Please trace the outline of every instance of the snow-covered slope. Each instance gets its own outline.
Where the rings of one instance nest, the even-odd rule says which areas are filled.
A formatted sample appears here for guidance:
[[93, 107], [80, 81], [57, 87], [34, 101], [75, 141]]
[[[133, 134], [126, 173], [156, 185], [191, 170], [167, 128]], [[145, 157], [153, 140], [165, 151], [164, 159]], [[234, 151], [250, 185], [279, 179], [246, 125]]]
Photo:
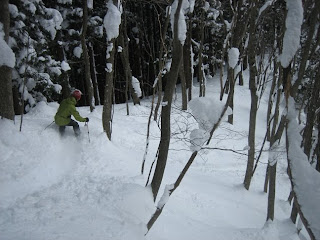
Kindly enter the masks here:
[[[147, 124], [150, 107], [150, 99], [145, 99], [140, 106], [130, 106], [130, 116], [126, 115], [126, 105], [116, 105], [114, 113], [112, 141], [108, 140], [102, 128], [102, 107], [98, 106], [91, 114], [88, 107], [77, 108], [81, 115], [90, 118], [89, 130], [80, 122], [82, 134], [79, 140], [75, 138], [70, 127], [64, 139], [59, 136], [57, 127], [53, 124], [46, 128], [53, 121], [53, 117], [58, 107], [57, 103], [42, 103], [24, 116], [22, 132], [18, 132], [20, 119], [17, 115], [15, 124], [7, 120], [0, 120], [0, 240], [7, 240], [139, 240], [143, 239], [154, 240], [198, 240], [228, 240], [232, 239], [247, 240], [267, 239], [295, 240], [299, 239], [294, 226], [289, 220], [290, 207], [286, 200], [290, 190], [290, 184], [286, 172], [286, 161], [284, 156], [279, 155], [275, 221], [266, 223], [267, 195], [262, 192], [267, 158], [264, 154], [253, 178], [250, 191], [245, 190], [242, 185], [246, 166], [246, 156], [229, 151], [211, 150], [202, 151], [196, 159], [177, 190], [173, 193], [158, 220], [146, 236], [146, 224], [155, 209], [150, 189], [144, 187], [158, 145], [160, 133], [156, 121], [151, 124], [150, 146], [144, 174], [140, 175], [141, 165], [145, 147]], [[224, 121], [211, 142], [210, 147], [220, 147], [237, 150], [244, 154], [247, 141], [250, 95], [247, 86], [236, 86], [234, 123], [233, 127]], [[167, 167], [160, 195], [165, 185], [174, 182], [190, 156], [188, 137], [190, 133], [181, 131], [198, 127], [189, 113], [177, 111], [180, 105], [180, 98], [178, 94], [173, 111], [173, 133]], [[258, 119], [257, 144], [261, 143], [264, 136], [265, 126], [266, 102], [262, 99]], [[207, 96], [219, 99], [219, 91], [218, 78], [208, 80]]]

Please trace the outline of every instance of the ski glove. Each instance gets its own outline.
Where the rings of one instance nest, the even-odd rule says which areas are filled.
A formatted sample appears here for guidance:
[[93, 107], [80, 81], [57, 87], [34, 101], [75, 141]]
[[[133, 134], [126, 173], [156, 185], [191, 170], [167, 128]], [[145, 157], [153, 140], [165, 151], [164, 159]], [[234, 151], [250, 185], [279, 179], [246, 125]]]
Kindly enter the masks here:
[[86, 122], [89, 122], [89, 118], [86, 118]]

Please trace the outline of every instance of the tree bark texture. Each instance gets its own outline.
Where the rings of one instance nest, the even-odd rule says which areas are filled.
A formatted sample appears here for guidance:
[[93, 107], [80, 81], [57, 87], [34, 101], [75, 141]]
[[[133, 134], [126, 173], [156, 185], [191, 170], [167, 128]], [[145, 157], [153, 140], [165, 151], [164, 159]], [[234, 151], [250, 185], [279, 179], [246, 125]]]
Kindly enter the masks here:
[[308, 104], [307, 111], [306, 125], [304, 129], [303, 135], [303, 139], [304, 153], [308, 156], [306, 157], [310, 158], [313, 142], [312, 144], [313, 138], [313, 134], [316, 117], [317, 104], [318, 98], [319, 100], [320, 88], [320, 72], [319, 68], [318, 68], [316, 77], [315, 77], [312, 90], [312, 94]]
[[204, 35], [204, 28], [205, 24], [204, 21], [204, 9], [202, 9], [200, 23], [200, 42], [198, 58], [198, 73], [199, 89], [199, 97], [204, 97], [205, 95], [205, 87], [206, 89], [205, 83], [206, 85], [203, 72], [204, 71], [203, 66], [203, 58], [202, 51], [203, 53]]
[[244, 182], [244, 186], [248, 191], [250, 186], [251, 181], [254, 164], [255, 154], [255, 141], [256, 123], [256, 119], [258, 107], [258, 100], [256, 82], [257, 73], [255, 49], [256, 43], [256, 26], [255, 22], [258, 13], [256, 4], [253, 3], [253, 7], [252, 5], [251, 8], [252, 13], [250, 17], [249, 41], [248, 46], [248, 52], [249, 74], [250, 72], [249, 81], [249, 86], [251, 97], [251, 105], [250, 112], [249, 127], [248, 144], [249, 148], [248, 153], [248, 158], [246, 172]]
[[193, 80], [192, 67], [193, 69], [192, 62], [191, 42], [191, 28], [192, 24], [191, 20], [187, 20], [187, 29], [188, 29], [184, 46], [183, 47], [183, 58], [184, 64], [183, 62], [185, 75], [186, 81], [186, 86], [188, 90], [188, 100], [189, 102], [192, 98], [192, 86]]
[[315, 2], [315, 6], [312, 10], [310, 16], [309, 31], [306, 42], [302, 48], [302, 52], [298, 73], [298, 78], [293, 85], [291, 89], [291, 96], [295, 96], [299, 86], [301, 84], [304, 75], [308, 60], [310, 59], [310, 55], [313, 55], [315, 49], [311, 50], [312, 48], [312, 44], [314, 36], [314, 34], [318, 25], [317, 21], [320, 10], [320, 2], [316, 0]]
[[122, 50], [120, 53], [121, 59], [124, 69], [127, 85], [128, 85], [130, 93], [132, 97], [134, 105], [136, 104], [140, 104], [140, 100], [133, 87], [132, 82], [132, 73], [129, 60], [129, 54], [128, 37], [126, 31], [126, 21], [124, 16], [121, 28], [121, 32], [119, 38], [120, 45], [122, 46]]
[[88, 96], [89, 104], [91, 113], [95, 108], [95, 102], [94, 97], [92, 79], [91, 81], [90, 61], [88, 51], [86, 43], [86, 37], [88, 18], [88, 11], [87, 0], [83, 0], [83, 21], [81, 37], [81, 42], [83, 53], [83, 61], [85, 72], [85, 80]]
[[110, 48], [111, 48], [109, 53], [110, 55], [106, 62], [107, 62], [106, 71], [107, 69], [106, 76], [106, 80], [104, 94], [104, 104], [103, 108], [102, 117], [103, 128], [106, 133], [109, 140], [111, 140], [112, 130], [112, 119], [113, 91], [114, 85], [113, 87], [114, 76], [113, 78], [114, 70], [114, 65], [115, 43], [115, 39], [113, 39], [107, 43], [109, 49]]
[[91, 77], [93, 85], [94, 91], [95, 106], [96, 105], [100, 105], [101, 103], [99, 89], [97, 77], [96, 67], [95, 62], [95, 56], [94, 49], [91, 43], [89, 43], [89, 49], [91, 72]]
[[179, 75], [181, 83], [182, 100], [182, 110], [187, 110], [187, 102], [188, 104], [187, 94], [186, 81], [184, 69], [184, 61], [181, 61], [181, 66], [179, 70]]
[[[165, 60], [166, 60], [163, 55], [163, 54], [165, 47], [165, 42], [166, 32], [167, 32], [170, 20], [170, 10], [168, 7], [167, 12], [167, 14], [166, 21], [165, 21], [161, 36], [161, 42], [159, 50], [159, 69], [157, 86], [153, 86], [156, 87], [157, 87], [157, 96], [158, 94], [157, 102], [154, 113], [154, 120], [157, 122], [159, 109], [162, 101], [162, 75], [163, 67], [165, 64]], [[167, 50], [166, 53], [167, 55]]]
[[[1, 85], [0, 90], [0, 116], [7, 119], [14, 120], [15, 113], [14, 112], [13, 98], [12, 87], [12, 70], [10, 67], [6, 66], [2, 65], [4, 66], [0, 66], [0, 81]], [[1, 0], [0, 3], [0, 21], [3, 25], [3, 30], [5, 34], [4, 39], [7, 43], [8, 42], [9, 36], [10, 20], [9, 9], [9, 1], [7, 0]]]

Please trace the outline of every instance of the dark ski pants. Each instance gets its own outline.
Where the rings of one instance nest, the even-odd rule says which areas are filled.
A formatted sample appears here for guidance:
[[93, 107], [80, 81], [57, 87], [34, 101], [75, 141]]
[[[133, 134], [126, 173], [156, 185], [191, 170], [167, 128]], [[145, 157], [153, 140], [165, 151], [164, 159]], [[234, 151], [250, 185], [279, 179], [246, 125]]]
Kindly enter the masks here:
[[80, 135], [80, 131], [79, 124], [75, 121], [71, 119], [71, 120], [68, 124], [63, 126], [59, 126], [59, 131], [62, 137], [64, 135], [65, 131], [65, 127], [68, 126], [72, 126], [75, 134], [78, 137]]

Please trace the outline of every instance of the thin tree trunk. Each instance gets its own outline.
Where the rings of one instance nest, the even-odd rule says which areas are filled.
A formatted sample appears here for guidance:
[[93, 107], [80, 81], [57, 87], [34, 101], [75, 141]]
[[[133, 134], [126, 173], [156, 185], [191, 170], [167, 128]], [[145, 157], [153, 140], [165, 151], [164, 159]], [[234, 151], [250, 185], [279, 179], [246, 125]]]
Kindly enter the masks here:
[[203, 71], [203, 56], [202, 56], [204, 40], [204, 9], [202, 9], [200, 23], [200, 42], [198, 58], [198, 79], [200, 87], [199, 88], [199, 97], [204, 97], [205, 95], [205, 81]]
[[188, 104], [187, 97], [186, 80], [185, 76], [184, 67], [184, 61], [181, 61], [181, 66], [179, 72], [180, 79], [181, 83], [182, 101], [182, 110], [187, 110], [187, 102]]
[[314, 125], [316, 117], [317, 104], [318, 98], [319, 100], [320, 88], [320, 72], [319, 67], [316, 76], [314, 80], [312, 94], [310, 100], [308, 104], [307, 112], [306, 125], [304, 129], [303, 138], [304, 153], [306, 154], [309, 159], [310, 157], [311, 152], [312, 148], [312, 141]]
[[234, 92], [235, 84], [234, 73], [234, 69], [230, 68], [229, 67], [228, 74], [228, 78], [227, 83], [229, 87], [229, 95], [231, 96], [229, 104], [229, 108], [230, 107], [232, 111], [231, 114], [228, 115], [228, 123], [233, 124], [233, 118], [234, 100]]
[[87, 0], [83, 0], [83, 21], [81, 37], [81, 42], [83, 53], [83, 61], [85, 72], [85, 80], [88, 96], [89, 104], [91, 113], [95, 108], [95, 101], [93, 91], [93, 85], [91, 80], [90, 61], [87, 47], [86, 43], [87, 21], [88, 23], [88, 11]]
[[123, 47], [121, 52], [120, 54], [124, 69], [126, 78], [126, 80], [128, 83], [129, 90], [133, 100], [134, 105], [136, 104], [140, 104], [140, 100], [138, 96], [133, 87], [132, 82], [132, 73], [129, 60], [129, 54], [128, 37], [126, 31], [126, 19], [124, 14], [123, 20], [123, 24], [122, 22], [120, 37], [119, 36], [120, 43], [122, 46]]
[[91, 68], [91, 77], [93, 85], [94, 91], [95, 106], [96, 105], [100, 105], [101, 103], [99, 89], [97, 78], [97, 75], [95, 61], [95, 56], [94, 49], [91, 43], [89, 43], [90, 62]]
[[[269, 165], [268, 163], [269, 171], [269, 182], [268, 201], [267, 216], [267, 220], [272, 219], [270, 220], [274, 220], [274, 211], [275, 199], [276, 179], [276, 175], [277, 159], [271, 159], [272, 161], [270, 165], [270, 159], [269, 160]], [[274, 130], [272, 133], [270, 143], [270, 150], [268, 150], [273, 152], [276, 141], [280, 140], [284, 129], [285, 123], [285, 117], [282, 117], [281, 121], [277, 129], [275, 131], [278, 117], [276, 114], [274, 121]], [[288, 85], [291, 81], [290, 66], [289, 64], [289, 68], [283, 69], [289, 74], [283, 74], [284, 82], [285, 80]], [[277, 108], [279, 107], [280, 103], [280, 99], [278, 100], [277, 98], [277, 101], [276, 111], [280, 111]], [[287, 92], [286, 97], [285, 95], [286, 99], [287, 99], [289, 91], [286, 91], [287, 87], [285, 89], [285, 93]], [[280, 95], [279, 90], [278, 89], [278, 99]], [[274, 154], [272, 154], [273, 156], [274, 158]], [[275, 163], [272, 162], [275, 161]], [[270, 158], [270, 154], [269, 157]]]
[[307, 64], [307, 63], [310, 58], [309, 56], [313, 54], [313, 52], [310, 52], [314, 36], [315, 31], [318, 25], [317, 21], [319, 12], [320, 10], [320, 1], [316, 0], [315, 5], [311, 12], [309, 27], [310, 31], [309, 31], [307, 39], [304, 46], [302, 48], [302, 54], [298, 73], [298, 77], [291, 89], [291, 96], [295, 96], [299, 86], [302, 82], [305, 71]]
[[192, 26], [191, 14], [189, 14], [189, 20], [187, 20], [187, 29], [188, 29], [185, 42], [183, 49], [183, 58], [184, 64], [183, 62], [185, 75], [186, 81], [186, 87], [188, 90], [188, 100], [189, 102], [192, 98], [192, 80], [193, 76], [192, 71], [193, 68], [191, 58], [192, 58], [191, 49], [192, 48], [191, 43], [191, 35], [192, 31], [190, 30]]
[[167, 30], [169, 25], [170, 19], [170, 12], [168, 7], [167, 12], [166, 19], [161, 36], [161, 43], [159, 53], [159, 71], [157, 83], [158, 92], [157, 90], [158, 96], [157, 103], [155, 108], [154, 115], [154, 120], [157, 121], [158, 117], [158, 113], [162, 100], [162, 73], [165, 59], [163, 59], [163, 54], [165, 47], [165, 38]]
[[[195, 152], [193, 152], [187, 163], [182, 171], [174, 184], [173, 188], [169, 190], [169, 196], [177, 189], [184, 177], [186, 173], [190, 167], [198, 153], [196, 150]], [[164, 208], [165, 204], [156, 209], [155, 213], [153, 214], [151, 218], [147, 224], [147, 227], [148, 231], [149, 231], [158, 218], [162, 212], [163, 208]]]

